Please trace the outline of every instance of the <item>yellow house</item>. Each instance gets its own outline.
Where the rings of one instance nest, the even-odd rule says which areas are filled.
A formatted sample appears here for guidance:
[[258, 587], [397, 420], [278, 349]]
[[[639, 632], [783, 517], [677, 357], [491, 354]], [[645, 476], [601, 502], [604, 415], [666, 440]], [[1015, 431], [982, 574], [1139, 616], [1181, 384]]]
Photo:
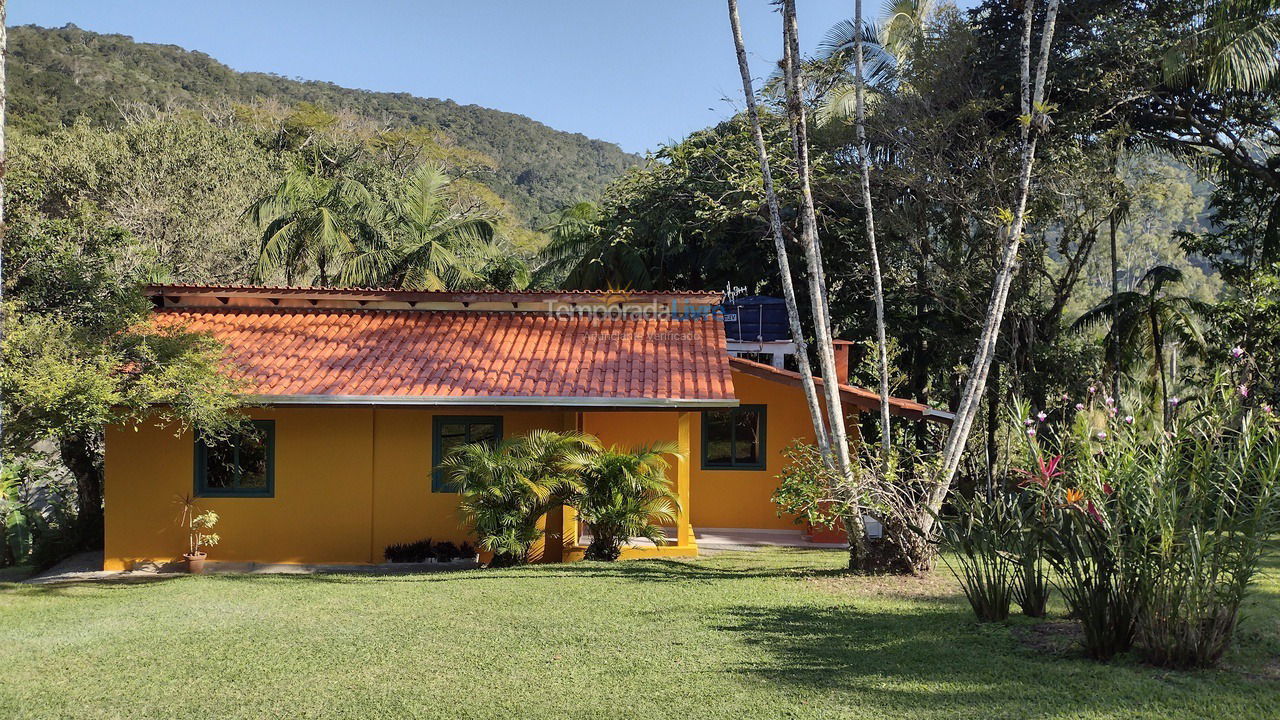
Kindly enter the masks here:
[[[684, 455], [672, 464], [671, 480], [681, 500], [673, 544], [628, 549], [626, 554], [696, 555], [698, 531], [727, 528], [784, 529], [796, 527], [771, 501], [783, 460], [780, 451], [795, 439], [812, 439], [812, 428], [797, 374], [728, 355], [716, 294], [695, 292], [445, 292], [163, 285], [150, 288], [156, 324], [211, 333], [227, 346], [229, 366], [250, 385], [255, 435], [211, 446], [177, 427], [119, 426], [107, 429], [105, 458], [105, 570], [178, 561], [186, 545], [176, 500], [190, 494], [221, 516], [215, 560], [281, 563], [379, 563], [387, 545], [429, 538], [461, 542], [469, 536], [457, 513], [457, 498], [432, 471], [449, 449], [459, 443], [520, 435], [534, 429], [581, 430], [623, 447], [675, 440]], [[559, 561], [581, 556], [576, 521], [568, 508], [545, 517], [547, 541], [535, 549], [536, 560]], [[842, 384], [844, 407], [849, 416], [880, 406], [877, 394]], [[917, 419], [946, 419], [945, 415], [908, 400], [889, 399], [893, 413]]]

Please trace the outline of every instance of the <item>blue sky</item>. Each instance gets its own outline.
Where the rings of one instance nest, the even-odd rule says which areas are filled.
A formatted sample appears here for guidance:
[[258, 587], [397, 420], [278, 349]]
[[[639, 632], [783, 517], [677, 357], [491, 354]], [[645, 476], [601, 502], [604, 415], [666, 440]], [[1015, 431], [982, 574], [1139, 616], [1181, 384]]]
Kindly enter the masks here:
[[[553, 127], [615, 142], [631, 152], [649, 150], [730, 115], [741, 105], [741, 92], [723, 0], [383, 0], [360, 2], [329, 0], [225, 0], [193, 2], [166, 0], [9, 0], [8, 24], [75, 25], [98, 32], [127, 34], [142, 42], [167, 43], [204, 52], [235, 69], [334, 82], [343, 86], [453, 99], [526, 115]], [[780, 54], [780, 20], [767, 0], [739, 0], [753, 74], [763, 77]], [[831, 23], [853, 14], [852, 0], [798, 0], [800, 29], [806, 52], [813, 49]], [[868, 14], [881, 3], [866, 0]]]

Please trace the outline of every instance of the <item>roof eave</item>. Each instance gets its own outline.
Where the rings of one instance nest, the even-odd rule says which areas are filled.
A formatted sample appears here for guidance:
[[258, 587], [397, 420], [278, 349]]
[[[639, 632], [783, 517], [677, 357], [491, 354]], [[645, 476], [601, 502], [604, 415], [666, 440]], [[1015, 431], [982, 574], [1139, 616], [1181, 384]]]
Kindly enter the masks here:
[[475, 407], [523, 407], [574, 408], [676, 409], [691, 408], [703, 409], [736, 407], [740, 402], [735, 398], [635, 398], [556, 396], [441, 396], [300, 394], [296, 395], [257, 395], [246, 398], [253, 404], [270, 406], [289, 405], [391, 406], [431, 407], [436, 406]]

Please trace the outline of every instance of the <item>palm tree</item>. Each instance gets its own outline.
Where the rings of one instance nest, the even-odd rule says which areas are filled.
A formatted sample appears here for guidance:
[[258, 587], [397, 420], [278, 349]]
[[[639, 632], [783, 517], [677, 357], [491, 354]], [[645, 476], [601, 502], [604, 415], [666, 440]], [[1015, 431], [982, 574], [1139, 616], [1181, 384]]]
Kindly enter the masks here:
[[542, 265], [536, 273], [536, 282], [542, 286], [550, 285], [581, 289], [620, 288], [646, 288], [652, 285], [651, 274], [643, 256], [631, 242], [608, 234], [601, 222], [603, 215], [599, 206], [591, 202], [580, 202], [562, 209], [540, 230], [550, 236], [550, 241], [541, 254]]
[[[825, 273], [817, 230], [816, 213], [811, 186], [806, 111], [801, 96], [800, 55], [795, 0], [782, 0], [784, 52], [783, 63], [787, 113], [790, 123], [800, 194], [801, 238], [806, 258], [817, 353], [823, 378], [836, 379], [833, 339], [829, 313], [829, 302]], [[823, 383], [831, 454], [837, 475], [854, 496], [861, 496], [850, 453], [839, 383], [833, 381]], [[855, 570], [864, 568], [868, 559], [863, 519], [859, 511], [844, 519], [849, 541], [850, 567]]]
[[[4, 181], [5, 159], [5, 117], [7, 97], [6, 69], [5, 64], [7, 56], [7, 0], [0, 0], [0, 241], [4, 239], [3, 204], [5, 185]], [[0, 242], [0, 303], [3, 303], [3, 242]], [[3, 426], [2, 418], [0, 418], [0, 436], [2, 436]], [[0, 325], [0, 339], [3, 339], [3, 325]], [[0, 456], [0, 468], [3, 468], [3, 460]]]
[[620, 556], [622, 545], [632, 538], [643, 537], [659, 545], [668, 541], [662, 525], [675, 523], [680, 504], [667, 476], [669, 465], [664, 455], [680, 455], [675, 443], [659, 443], [640, 447], [628, 452], [614, 448], [604, 451], [579, 454], [571, 462], [571, 467], [578, 475], [582, 490], [574, 501], [580, 518], [588, 525], [593, 539], [584, 553], [588, 559], [615, 560]]
[[1165, 288], [1183, 281], [1183, 272], [1168, 266], [1157, 266], [1146, 273], [1133, 291], [1117, 292], [1081, 315], [1072, 326], [1074, 330], [1084, 330], [1110, 323], [1105, 338], [1108, 362], [1125, 370], [1145, 365], [1159, 391], [1158, 403], [1166, 414], [1169, 397], [1169, 367], [1166, 361], [1166, 349], [1172, 343], [1194, 356], [1204, 354], [1205, 344], [1197, 319], [1208, 311], [1208, 305], [1192, 298], [1168, 293]]
[[[881, 23], [862, 21], [861, 2], [856, 3], [854, 20], [840, 20], [829, 29], [819, 47], [818, 61], [810, 65], [811, 74], [817, 75], [828, 88], [822, 93], [814, 117], [821, 126], [836, 122], [847, 122], [857, 115], [859, 85], [872, 92], [873, 98], [881, 93], [902, 88], [903, 68], [917, 55], [921, 42], [926, 38], [927, 22], [935, 7], [934, 0], [889, 0], [885, 6]], [[858, 64], [858, 47], [862, 48], [862, 68]]]
[[355, 252], [358, 237], [370, 237], [372, 230], [367, 217], [373, 202], [369, 191], [360, 183], [352, 179], [323, 177], [302, 166], [298, 166], [288, 172], [273, 191], [254, 202], [247, 210], [247, 215], [262, 231], [259, 260], [255, 279], [260, 280], [282, 270], [286, 284], [293, 285], [301, 273], [313, 267], [317, 274], [313, 281], [327, 286], [337, 275], [345, 260]]
[[[866, 139], [865, 124], [865, 105], [864, 42], [860, 33], [856, 39], [854, 48], [855, 62], [855, 118], [862, 199], [864, 210], [864, 219], [870, 254], [870, 262], [873, 272], [873, 292], [876, 322], [881, 418], [882, 467], [887, 470], [892, 449], [889, 404], [889, 374], [885, 320], [883, 283], [877, 243], [870, 185], [870, 149]], [[862, 0], [856, 0], [855, 25], [862, 26]], [[891, 26], [899, 17], [895, 15], [891, 20]]]
[[1213, 92], [1232, 90], [1250, 92], [1262, 90], [1274, 85], [1280, 73], [1280, 0], [1209, 0], [1208, 2], [1189, 4], [1192, 9], [1188, 30], [1182, 39], [1166, 52], [1161, 61], [1167, 82], [1180, 85], [1197, 85]]
[[588, 255], [600, 233], [601, 210], [595, 202], [583, 201], [568, 206], [555, 213], [550, 221], [538, 229], [549, 236], [550, 240], [542, 252], [543, 266], [554, 272], [565, 273], [582, 258]]
[[782, 227], [780, 209], [762, 129], [742, 34], [736, 0], [728, 0], [728, 10], [748, 115], [751, 125], [761, 171], [776, 259], [792, 337], [796, 345], [796, 356], [816, 443], [824, 463], [831, 465], [830, 446], [820, 401], [817, 393], [799, 312], [789, 258]]
[[573, 432], [560, 433], [536, 429], [527, 435], [504, 440], [495, 446], [485, 443], [472, 443], [456, 448], [439, 465], [446, 478], [461, 494], [459, 510], [477, 535], [479, 548], [495, 554], [491, 565], [502, 567], [525, 562], [529, 549], [543, 534], [537, 523], [547, 512], [583, 490], [571, 469], [575, 459], [599, 449], [598, 441], [590, 436]]
[[460, 206], [450, 196], [448, 191], [452, 180], [442, 167], [425, 163], [414, 170], [406, 185], [384, 206], [372, 206], [368, 215], [368, 224], [376, 229], [353, 248], [341, 278], [348, 284], [427, 290], [453, 289], [478, 276], [474, 268], [481, 264], [486, 251], [494, 238], [496, 218], [490, 213]]

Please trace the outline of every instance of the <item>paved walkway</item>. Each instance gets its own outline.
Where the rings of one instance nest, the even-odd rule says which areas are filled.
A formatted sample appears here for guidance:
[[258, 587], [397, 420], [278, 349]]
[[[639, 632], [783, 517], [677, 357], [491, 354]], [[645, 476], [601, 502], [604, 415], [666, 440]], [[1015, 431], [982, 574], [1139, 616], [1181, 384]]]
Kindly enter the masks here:
[[[448, 563], [400, 563], [373, 565], [250, 563], [210, 561], [206, 565], [206, 573], [275, 574], [351, 573], [388, 574], [428, 573], [476, 568], [474, 561]], [[103, 551], [76, 554], [47, 570], [23, 581], [33, 584], [80, 582], [141, 580], [184, 575], [184, 570], [167, 567], [147, 567], [127, 572], [102, 570]], [[810, 543], [800, 530], [769, 530], [726, 528], [694, 529], [699, 550], [711, 552], [758, 549], [763, 547], [844, 548], [844, 543]], [[647, 540], [637, 539], [635, 545], [649, 544]], [[585, 535], [581, 542], [588, 542], [590, 537]]]
[[[388, 574], [429, 573], [477, 568], [475, 561], [448, 563], [395, 563], [375, 565], [252, 563], [230, 562], [207, 562], [205, 569], [206, 573], [275, 574], [351, 573]], [[33, 584], [141, 580], [186, 575], [185, 570], [166, 567], [148, 567], [130, 571], [102, 571], [103, 551], [78, 554], [22, 582]]]

